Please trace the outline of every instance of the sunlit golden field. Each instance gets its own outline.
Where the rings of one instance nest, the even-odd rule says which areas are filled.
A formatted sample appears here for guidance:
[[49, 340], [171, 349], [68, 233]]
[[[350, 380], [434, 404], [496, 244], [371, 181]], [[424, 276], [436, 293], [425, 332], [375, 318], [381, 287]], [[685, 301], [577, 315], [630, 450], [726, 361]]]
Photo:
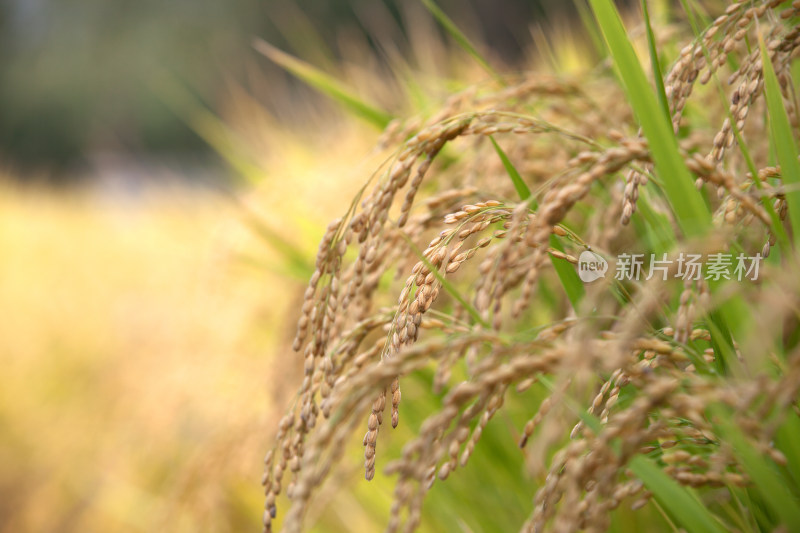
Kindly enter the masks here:
[[[272, 436], [276, 413], [286, 408], [301, 368], [300, 362], [282, 353], [297, 315], [293, 307], [304, 282], [248, 223], [253, 214], [311, 257], [325, 220], [336, 214], [337, 189], [347, 195], [347, 173], [328, 160], [326, 182], [303, 146], [281, 152], [281, 163], [271, 163], [277, 177], [265, 176], [261, 190], [238, 192], [236, 201], [222, 193], [162, 188], [128, 198], [89, 191], [56, 192], [3, 186], [0, 192], [0, 303], [3, 368], [0, 377], [0, 531], [232, 531], [259, 529], [262, 504], [261, 461]], [[341, 139], [342, 156], [355, 157], [364, 150]]]
[[[0, 380], [3, 456], [0, 461], [3, 531], [108, 530], [151, 530], [169, 525], [169, 530], [193, 530], [214, 521], [214, 529], [252, 521], [245, 509], [253, 503], [253, 492], [245, 488], [257, 474], [252, 468], [262, 435], [256, 430], [270, 414], [268, 344], [276, 342], [275, 332], [290, 288], [274, 283], [262, 274], [235, 268], [225, 255], [224, 236], [234, 216], [230, 208], [214, 198], [152, 198], [139, 205], [116, 205], [79, 195], [68, 199], [3, 191], [0, 221], [0, 245], [4, 251], [0, 271], [4, 365]], [[215, 484], [197, 482], [215, 470]], [[192, 513], [177, 512], [182, 504], [192, 507]], [[273, 294], [272, 305], [262, 295], [267, 291]]]

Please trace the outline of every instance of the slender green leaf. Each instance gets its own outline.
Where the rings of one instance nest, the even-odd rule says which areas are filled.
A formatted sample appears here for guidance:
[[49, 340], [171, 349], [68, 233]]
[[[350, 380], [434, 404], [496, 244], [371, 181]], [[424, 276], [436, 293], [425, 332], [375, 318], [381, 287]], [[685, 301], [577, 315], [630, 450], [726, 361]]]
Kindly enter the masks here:
[[642, 455], [636, 455], [629, 463], [629, 467], [635, 474], [653, 494], [659, 503], [664, 507], [674, 520], [685, 527], [687, 531], [695, 533], [723, 533], [727, 530], [718, 522], [699, 499], [692, 489], [680, 485], [665, 473], [650, 459]]
[[151, 90], [170, 110], [204, 141], [236, 172], [236, 176], [251, 184], [260, 182], [264, 177], [265, 171], [241, 148], [242, 144], [235, 133], [194, 94], [174, 76], [165, 73], [150, 81]]
[[240, 201], [233, 198], [239, 208], [245, 223], [249, 225], [258, 235], [261, 238], [269, 244], [271, 248], [283, 257], [284, 267], [296, 277], [306, 279], [312, 275], [314, 271], [314, 264], [309, 261], [306, 253], [298, 247], [292, 242], [286, 239]]
[[769, 114], [771, 141], [777, 154], [778, 162], [780, 163], [783, 183], [787, 188], [786, 199], [795, 246], [800, 246], [800, 163], [798, 159], [797, 145], [785, 110], [778, 82], [772, 64], [761, 36], [759, 36], [765, 84], [765, 93]]
[[531, 196], [531, 192], [526, 183], [522, 179], [520, 175], [505, 153], [500, 147], [491, 135], [489, 138], [493, 145], [496, 152], [501, 160], [504, 167], [507, 173], [510, 177], [520, 199], [524, 201], [528, 200]]
[[656, 43], [654, 34], [652, 30], [647, 2], [647, 0], [641, 0], [641, 4], [642, 8], [648, 42], [648, 47], [653, 75], [656, 86], [657, 97], [667, 120], [671, 122], [671, 118], [663, 80], [663, 75], [656, 47]]
[[574, 4], [577, 10], [583, 26], [587, 32], [592, 42], [594, 49], [600, 57], [605, 57], [607, 51], [600, 33], [589, 10], [586, 1], [588, 0], [576, 0]]
[[[210, 111], [187, 89], [176, 80], [166, 75], [153, 82], [153, 89], [162, 100], [177, 116], [183, 120], [218, 154], [236, 171], [237, 175], [250, 183], [256, 183], [264, 178], [264, 170], [254, 163], [239, 147], [241, 143], [236, 142], [236, 136], [223, 121]], [[283, 264], [275, 269], [306, 280], [314, 271], [313, 264], [308, 261], [307, 254], [247, 208], [235, 194], [225, 194], [226, 198], [234, 202], [239, 209], [243, 219], [281, 258]]]
[[291, 50], [295, 51], [296, 55], [321, 68], [333, 68], [338, 64], [335, 54], [317, 28], [309, 15], [309, 11], [300, 7], [299, 2], [282, 2], [279, 8], [270, 10], [270, 15], [275, 28], [286, 42]]
[[[708, 321], [707, 326], [711, 334], [711, 340], [714, 352], [717, 356], [715, 359], [715, 364], [719, 373], [724, 374], [732, 369], [740, 374], [741, 366], [734, 349], [732, 334], [725, 318], [725, 310], [733, 307], [721, 306], [717, 309], [709, 312], [707, 316]], [[720, 284], [709, 280], [713, 292]]]
[[715, 415], [718, 421], [715, 429], [718, 435], [733, 446], [734, 452], [760, 493], [765, 504], [784, 525], [788, 527], [788, 531], [800, 531], [800, 502], [788, 489], [787, 481], [767, 459], [752, 445], [741, 431], [732, 421], [729, 414], [721, 409], [716, 409]]
[[290, 72], [325, 95], [336, 101], [346, 109], [358, 117], [383, 130], [393, 118], [390, 114], [376, 107], [365, 102], [357, 96], [346, 86], [328, 74], [310, 64], [282, 51], [263, 40], [257, 39], [252, 43], [255, 49], [283, 68]]
[[[585, 295], [585, 288], [576, 271], [572, 264], [562, 259], [556, 258], [551, 256], [551, 262], [555, 270], [573, 308], [577, 313], [580, 302]], [[550, 246], [561, 252], [564, 252], [564, 248], [561, 242], [556, 236], [551, 234], [550, 239]]]
[[[757, 189], [763, 190], [763, 185], [757, 177], [758, 172], [748, 148], [737, 126], [737, 121], [729, 109], [727, 96], [715, 70], [712, 77], [729, 120], [736, 140], [736, 145], [742, 154], [748, 169], [753, 177], [752, 180]], [[699, 7], [694, 2], [690, 3], [686, 0], [680, 0], [694, 34], [697, 42], [702, 48], [706, 61], [711, 61], [711, 56], [696, 19], [700, 18], [705, 27], [709, 26], [710, 22], [705, 14], [695, 10]], [[789, 250], [789, 240], [786, 232], [771, 202], [763, 200], [762, 205], [772, 221], [772, 230], [776, 236], [780, 249]], [[729, 63], [733, 63], [731, 71], [738, 70], [738, 64], [734, 59], [734, 54], [728, 55]], [[776, 259], [780, 256], [776, 253], [770, 255], [771, 261]]]
[[[647, 138], [661, 183], [683, 233], [690, 238], [704, 235], [711, 227], [710, 211], [701, 194], [693, 185], [693, 180], [680, 155], [671, 123], [660, 107], [643, 71], [617, 11], [611, 0], [589, 0], [610, 50], [630, 102]], [[730, 355], [726, 359], [726, 368], [735, 367], [730, 331], [721, 318], [736, 321], [739, 307], [727, 302], [719, 308], [719, 312], [709, 315], [709, 321], [717, 332], [714, 345], [722, 352]]]
[[784, 421], [778, 429], [775, 440], [777, 447], [787, 457], [787, 469], [792, 477], [794, 482], [795, 486], [800, 487], [800, 417], [794, 412], [788, 412]]
[[[735, 375], [742, 375], [743, 369], [733, 349], [733, 338], [747, 338], [752, 323], [747, 307], [740, 294], [735, 293], [708, 315], [708, 325], [711, 330], [715, 353], [720, 354], [716, 360], [717, 369], [721, 372], [731, 372]], [[753, 178], [753, 182], [757, 189], [763, 190], [763, 185], [757, 177], [757, 170], [745, 142], [727, 105], [727, 96], [715, 71], [712, 78], [729, 119], [739, 149]], [[708, 27], [710, 22], [705, 15], [697, 10], [700, 6], [693, 2], [680, 0], [697, 41], [702, 48], [706, 60], [712, 60], [700, 28], [700, 23]], [[781, 250], [789, 250], [790, 246], [787, 234], [771, 202], [767, 199], [762, 205], [772, 221], [772, 230], [776, 236]], [[711, 282], [711, 293], [716, 293], [721, 284]], [[770, 255], [770, 260], [779, 260], [779, 255], [777, 250]]]
[[650, 250], [654, 253], [668, 249], [676, 243], [676, 236], [667, 214], [660, 212], [652, 207], [650, 201], [651, 191], [646, 189], [641, 191], [637, 203], [637, 209], [641, 214], [646, 224], [645, 228], [649, 233]]
[[627, 35], [618, 12], [611, 0], [589, 0], [622, 80], [628, 98], [649, 142], [656, 169], [663, 183], [664, 189], [682, 231], [687, 236], [700, 236], [705, 234], [712, 224], [710, 213], [700, 194], [693, 186], [693, 180], [680, 155], [671, 124], [666, 118], [649, 84]]
[[403, 91], [406, 96], [405, 100], [410, 104], [415, 113], [419, 113], [425, 115], [437, 103], [431, 94], [424, 89], [413, 70], [401, 53], [395, 49], [390, 47], [386, 47], [378, 45], [387, 59], [388, 63], [394, 74], [397, 81], [402, 84]]
[[[629, 461], [628, 466], [653, 494], [658, 502], [667, 510], [674, 520], [686, 527], [687, 531], [703, 533], [722, 533], [726, 531], [702, 503], [692, 489], [680, 485], [661, 470], [654, 461], [643, 455], [636, 455]], [[582, 407], [570, 396], [566, 395], [559, 400], [564, 401], [568, 408], [577, 414], [585, 425], [596, 434], [602, 433], [603, 427], [601, 421], [595, 416]], [[550, 379], [542, 375], [538, 375], [537, 380], [553, 393], [557, 392], [556, 388]], [[619, 453], [620, 447], [619, 439], [615, 439], [611, 443], [612, 448]]]
[[503, 79], [482, 56], [458, 27], [436, 4], [433, 0], [420, 0], [435, 18], [463, 49], [476, 60], [483, 69], [493, 77], [502, 85], [507, 85]]
[[[585, 294], [584, 286], [572, 265], [564, 260], [550, 256], [551, 262], [573, 308], [577, 312], [579, 304]], [[491, 141], [507, 172], [521, 200], [530, 202], [532, 207], [536, 208], [536, 201], [532, 196], [530, 190], [510, 160], [491, 135]], [[563, 253], [565, 248], [555, 235], [551, 235], [549, 241], [551, 247]]]
[[[599, 418], [590, 413], [569, 395], [558, 398], [563, 401], [568, 408], [573, 411], [590, 430], [598, 435], [603, 429], [603, 425]], [[552, 396], [558, 391], [551, 379], [542, 374], [538, 374], [536, 379], [546, 388], [550, 391]], [[618, 446], [618, 442], [614, 441], [613, 445]]]

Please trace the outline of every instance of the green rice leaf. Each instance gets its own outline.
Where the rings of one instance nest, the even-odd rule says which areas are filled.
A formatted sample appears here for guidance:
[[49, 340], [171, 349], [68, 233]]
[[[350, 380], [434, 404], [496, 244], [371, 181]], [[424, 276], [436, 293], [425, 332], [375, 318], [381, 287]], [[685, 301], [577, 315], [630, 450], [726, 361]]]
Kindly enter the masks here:
[[504, 86], [507, 85], [503, 79], [491, 66], [488, 62], [477, 50], [462, 31], [458, 27], [436, 4], [433, 0], [420, 0], [433, 16], [465, 51], [477, 61], [479, 65], [499, 83]]
[[285, 238], [251, 210], [242, 202], [233, 198], [239, 208], [244, 222], [275, 251], [280, 255], [283, 261], [283, 268], [293, 276], [302, 279], [306, 279], [312, 275], [315, 269], [314, 264], [308, 260], [307, 254], [294, 243]]
[[[562, 259], [555, 258], [551, 256], [551, 262], [555, 270], [573, 308], [577, 313], [580, 302], [585, 295], [585, 288], [576, 271], [572, 264]], [[551, 234], [550, 239], [550, 246], [559, 251], [564, 252], [564, 248], [560, 241], [556, 236]]]
[[715, 409], [715, 414], [718, 421], [715, 430], [722, 438], [733, 446], [734, 452], [763, 498], [764, 503], [781, 522], [791, 531], [800, 531], [800, 501], [790, 492], [786, 479], [779, 473], [774, 464], [770, 462], [751, 444], [743, 433], [733, 422], [729, 414], [721, 409]]
[[344, 108], [353, 114], [380, 129], [384, 129], [393, 118], [390, 114], [376, 107], [365, 102], [351, 90], [335, 78], [312, 65], [287, 53], [260, 39], [256, 39], [252, 44], [255, 49], [286, 70], [299, 78], [325, 95], [336, 101]]
[[[708, 313], [706, 324], [711, 334], [711, 342], [716, 355], [715, 364], [719, 373], [724, 374], [732, 370], [736, 373], [741, 373], [741, 366], [734, 349], [732, 334], [725, 317], [735, 311], [738, 307], [739, 301], [732, 302], [734, 303], [729, 302], [717, 309]], [[712, 292], [715, 292], [720, 284], [709, 280]]]
[[[629, 461], [628, 466], [653, 494], [660, 505], [666, 509], [675, 521], [686, 527], [687, 531], [705, 533], [722, 533], [726, 531], [702, 503], [692, 489], [680, 485], [665, 473], [661, 469], [653, 460], [643, 455], [636, 455]], [[570, 396], [565, 396], [559, 400], [564, 401], [568, 408], [577, 414], [585, 425], [597, 435], [602, 432], [603, 426], [600, 420], [581, 406]], [[556, 388], [550, 379], [540, 374], [536, 379], [552, 393], [557, 393]], [[618, 452], [620, 447], [619, 439], [615, 439], [610, 445]]]
[[800, 244], [800, 163], [798, 159], [797, 147], [784, 106], [777, 78], [772, 64], [761, 36], [759, 37], [765, 84], [764, 89], [768, 107], [771, 142], [777, 155], [777, 159], [781, 166], [783, 184], [787, 187], [786, 199], [795, 248]]
[[658, 502], [671, 516], [678, 523], [684, 526], [687, 531], [699, 533], [724, 533], [726, 530], [707, 509], [692, 489], [680, 485], [665, 473], [650, 459], [642, 455], [636, 455], [629, 463], [629, 467], [635, 474], [653, 494]]
[[491, 142], [513, 184], [515, 189], [521, 200], [528, 200], [531, 196], [531, 192], [526, 183], [522, 179], [520, 175], [505, 153], [500, 147], [492, 136], [488, 136]]
[[800, 487], [800, 417], [794, 412], [789, 412], [786, 419], [781, 425], [778, 430], [775, 439], [777, 448], [787, 457], [787, 469], [793, 478], [795, 487]]
[[[572, 265], [564, 260], [550, 256], [551, 262], [573, 308], [577, 312], [579, 304], [585, 294], [584, 286]], [[532, 196], [530, 190], [510, 160], [491, 135], [490, 139], [521, 200], [530, 202], [532, 208], [536, 208], [536, 201]], [[551, 235], [549, 243], [551, 247], [561, 252], [565, 251], [563, 245], [555, 235]]]
[[589, 0], [610, 51], [622, 81], [628, 100], [631, 104], [649, 143], [656, 169], [682, 232], [689, 237], [705, 235], [711, 224], [711, 215], [701, 195], [693, 186], [693, 180], [680, 155], [671, 124], [665, 116], [640, 64], [617, 11], [611, 0]]
[[[678, 225], [686, 237], [701, 237], [711, 228], [710, 211], [700, 192], [694, 188], [692, 177], [680, 155], [671, 122], [653, 93], [612, 0], [589, 0], [610, 50], [628, 98], [648, 140], [657, 172], [665, 194], [675, 214]], [[731, 334], [722, 317], [735, 321], [738, 310], [731, 305], [725, 304], [708, 317], [714, 331], [715, 347], [726, 355], [724, 371], [736, 367], [733, 355]]]
[[[726, 110], [736, 140], [736, 144], [744, 159], [748, 169], [753, 177], [752, 181], [758, 190], [764, 190], [763, 183], [756, 177], [758, 172], [748, 148], [747, 144], [742, 137], [739, 129], [736, 125], [737, 121], [728, 108], [728, 101], [723, 87], [716, 72], [713, 73], [712, 79]], [[690, 5], [687, 0], [680, 0], [696, 39], [700, 45], [707, 61], [712, 60], [702, 35], [697, 19], [701, 19], [700, 23], [708, 27], [710, 22], [705, 14], [697, 10], [698, 6], [694, 2]], [[788, 236], [771, 202], [762, 200], [762, 205], [772, 221], [772, 230], [776, 236], [780, 248], [787, 251], [790, 247]], [[727, 57], [732, 66], [731, 70], [735, 70], [739, 67], [732, 54]], [[773, 259], [778, 254], [772, 254]]]
[[164, 73], [150, 82], [150, 87], [153, 92], [167, 107], [224, 160], [236, 172], [236, 176], [250, 184], [256, 184], [263, 180], [265, 172], [241, 147], [242, 143], [236, 134], [194, 94], [174, 76]]
[[589, 36], [595, 51], [601, 57], [606, 57], [607, 51], [602, 36], [598, 30], [587, 4], [587, 0], [576, 0], [574, 4], [577, 10], [583, 26]]
[[651, 68], [656, 86], [656, 90], [659, 102], [667, 120], [671, 121], [670, 113], [666, 95], [660, 63], [656, 47], [655, 37], [651, 25], [647, 3], [647, 0], [641, 0], [643, 14], [648, 43], [648, 48], [651, 64]]

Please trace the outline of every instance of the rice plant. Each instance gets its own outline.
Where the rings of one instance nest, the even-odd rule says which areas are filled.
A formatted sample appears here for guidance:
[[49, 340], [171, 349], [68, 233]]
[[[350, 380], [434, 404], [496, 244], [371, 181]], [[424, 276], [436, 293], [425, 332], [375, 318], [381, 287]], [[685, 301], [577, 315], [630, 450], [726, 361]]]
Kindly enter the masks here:
[[[327, 227], [302, 304], [293, 349], [303, 358], [304, 378], [293, 405], [280, 422], [275, 445], [265, 458], [265, 530], [282, 513], [282, 531], [303, 531], [322, 485], [343, 464], [353, 433], [363, 429], [364, 477], [391, 476], [394, 500], [385, 518], [386, 531], [413, 531], [423, 525], [423, 502], [460, 469], [468, 468], [490, 422], [501, 414], [512, 424], [506, 438], [517, 443], [521, 472], [512, 492], [526, 491], [527, 516], [513, 526], [522, 531], [620, 530], [619, 513], [649, 508], [648, 530], [727, 531], [800, 531], [800, 380], [798, 243], [800, 239], [800, 171], [796, 153], [800, 127], [796, 89], [800, 2], [734, 2], [716, 16], [687, 0], [669, 33], [645, 16], [630, 36], [611, 0], [591, 0], [592, 30], [604, 38], [603, 62], [586, 74], [569, 77], [540, 71], [492, 80], [457, 92], [432, 116], [390, 121], [379, 143], [392, 151], [341, 216]], [[421, 398], [401, 395], [401, 382], [428, 383], [432, 391], [419, 420], [401, 414]], [[386, 431], [406, 423], [415, 428], [401, 450], [381, 450]], [[470, 54], [480, 56], [443, 12], [425, 0], [434, 15]], [[385, 116], [338, 88], [330, 93], [374, 118]], [[292, 68], [285, 56], [266, 50]]]

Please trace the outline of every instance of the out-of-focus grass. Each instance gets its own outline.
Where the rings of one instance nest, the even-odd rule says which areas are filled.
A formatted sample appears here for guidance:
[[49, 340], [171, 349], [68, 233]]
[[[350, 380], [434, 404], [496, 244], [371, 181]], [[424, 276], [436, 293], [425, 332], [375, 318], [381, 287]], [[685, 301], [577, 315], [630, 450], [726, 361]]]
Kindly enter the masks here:
[[[359, 187], [361, 167], [375, 164], [368, 154], [375, 140], [361, 129], [335, 126], [303, 136], [265, 125], [258, 136], [247, 132], [262, 173], [260, 187], [227, 195], [190, 188], [156, 188], [135, 193], [97, 190], [52, 191], [0, 185], [0, 442], [0, 532], [52, 531], [213, 532], [260, 530], [263, 504], [261, 481], [263, 452], [272, 442], [275, 423], [292, 398], [302, 372], [302, 358], [289, 349], [305, 280], [251, 223], [255, 219], [310, 258], [329, 218], [340, 214], [341, 203]], [[237, 125], [255, 127], [254, 108], [248, 107], [249, 123]]]
[[208, 195], [156, 196], [133, 205], [100, 202], [85, 194], [55, 197], [52, 193], [25, 193], [5, 189], [0, 192], [0, 343], [3, 361], [0, 388], [0, 531], [235, 531], [259, 528], [259, 467], [273, 410], [283, 408], [283, 385], [291, 383], [293, 365], [277, 363], [266, 355], [278, 347], [294, 287], [231, 259], [229, 243], [238, 226], [236, 210], [221, 200]]

